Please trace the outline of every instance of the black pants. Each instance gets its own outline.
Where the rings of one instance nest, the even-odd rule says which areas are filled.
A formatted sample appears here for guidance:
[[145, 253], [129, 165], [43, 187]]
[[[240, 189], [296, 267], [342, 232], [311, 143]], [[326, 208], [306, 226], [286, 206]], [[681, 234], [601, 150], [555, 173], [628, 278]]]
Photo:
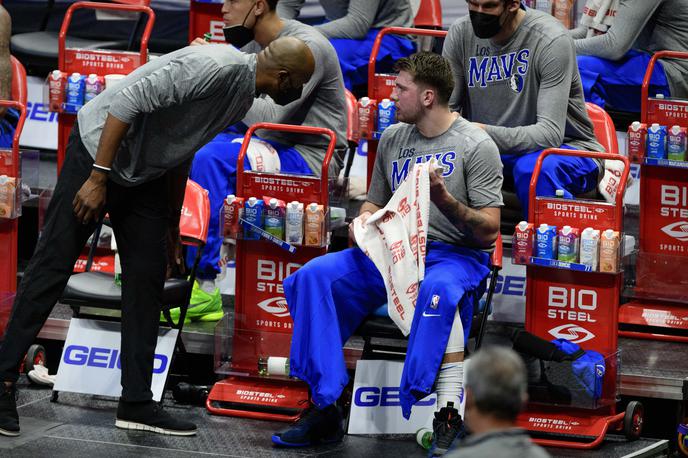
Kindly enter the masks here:
[[[154, 356], [166, 269], [166, 237], [169, 219], [167, 192], [164, 177], [137, 186], [124, 187], [108, 181], [105, 211], [109, 213], [117, 243], [122, 266], [122, 335], [121, 339], [122, 399], [131, 402], [152, 400], [151, 384]], [[21, 360], [39, 332], [61, 295], [72, 272], [74, 265], [88, 238], [95, 228], [95, 223], [81, 224], [75, 219], [72, 202], [76, 194], [91, 173], [93, 161], [80, 139], [77, 125], [70, 135], [65, 161], [46, 214], [45, 225], [34, 254], [26, 270], [15, 300], [12, 313], [0, 351], [0, 380], [16, 381]]]

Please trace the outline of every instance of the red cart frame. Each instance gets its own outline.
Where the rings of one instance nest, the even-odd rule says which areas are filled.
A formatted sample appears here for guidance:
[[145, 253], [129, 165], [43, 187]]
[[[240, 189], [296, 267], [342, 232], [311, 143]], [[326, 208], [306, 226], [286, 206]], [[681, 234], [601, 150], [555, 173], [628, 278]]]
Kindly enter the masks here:
[[[606, 368], [600, 401], [594, 410], [566, 406], [566, 413], [558, 406], [531, 403], [519, 416], [517, 424], [535, 434], [534, 441], [539, 445], [581, 449], [590, 449], [599, 445], [610, 427], [620, 429], [625, 413], [616, 413], [617, 374], [616, 357], [618, 348], [616, 328], [623, 273], [608, 273], [577, 271], [566, 268], [558, 268], [556, 261], [550, 266], [528, 264], [527, 268], [526, 295], [526, 330], [544, 339], [565, 338], [581, 345], [584, 350], [595, 350], [606, 357], [610, 356], [611, 366]], [[559, 226], [568, 225], [581, 228], [591, 226], [601, 230], [612, 229], [621, 233], [623, 229], [623, 196], [629, 172], [629, 160], [616, 154], [558, 149], [547, 149], [539, 156], [530, 182], [529, 199], [529, 220], [537, 227], [543, 223]], [[546, 197], [536, 197], [536, 186], [543, 162], [548, 155], [574, 156], [623, 161], [625, 165], [614, 203]], [[591, 438], [589, 442], [581, 442], [580, 437]], [[579, 436], [577, 441], [571, 436]]]
[[[379, 102], [385, 98], [389, 98], [393, 90], [397, 75], [383, 74], [376, 73], [376, 64], [382, 41], [385, 35], [391, 34], [400, 35], [418, 35], [442, 38], [446, 36], [448, 32], [443, 30], [437, 30], [414, 28], [390, 27], [381, 29], [375, 39], [369, 60], [368, 71], [368, 97]], [[367, 162], [367, 188], [370, 184], [377, 150], [378, 139], [367, 139], [368, 143]]]
[[[640, 220], [639, 249], [636, 266], [636, 285], [634, 293], [634, 300], [622, 306], [620, 312], [621, 336], [646, 339], [681, 342], [688, 342], [688, 235], [688, 162], [646, 158], [641, 166], [640, 193]], [[688, 59], [688, 52], [661, 51], [654, 54], [649, 64], [643, 81], [641, 105], [641, 120], [648, 125], [656, 123], [670, 127], [674, 125], [688, 127], [688, 100], [649, 97], [650, 80], [658, 59], [665, 58], [675, 58]]]
[[[127, 74], [148, 61], [148, 43], [155, 20], [155, 13], [149, 6], [87, 2], [78, 2], [71, 5], [66, 12], [59, 34], [58, 45], [58, 69], [69, 75], [74, 72], [85, 74], [95, 73], [99, 75], [110, 73]], [[141, 39], [140, 52], [104, 50], [85, 50], [73, 48], [66, 48], [66, 37], [74, 12], [79, 9], [87, 9], [145, 13], [148, 17]], [[64, 161], [68, 138], [76, 118], [76, 114], [72, 113], [60, 112], [58, 116], [58, 146], [57, 157], [58, 175]]]
[[[272, 356], [289, 357], [292, 329], [292, 322], [287, 309], [282, 287], [282, 280], [313, 258], [326, 253], [326, 247], [313, 247], [301, 246], [292, 254], [265, 240], [244, 240], [238, 239], [236, 254], [236, 287], [231, 369], [232, 375], [215, 384], [208, 397], [206, 405], [210, 413], [260, 419], [290, 421], [296, 419], [308, 405], [308, 386], [303, 382], [286, 378], [266, 378], [258, 375], [258, 358]], [[327, 208], [329, 204], [328, 173], [336, 142], [336, 135], [331, 129], [302, 126], [260, 123], [250, 127], [246, 134], [238, 157], [236, 195], [243, 198], [270, 196], [289, 202], [296, 200], [305, 204], [316, 202]], [[311, 176], [263, 173], [244, 170], [244, 159], [251, 137], [258, 130], [274, 130], [286, 132], [329, 136], [330, 140], [319, 177]]]
[[[7, 292], [12, 293], [16, 292], [17, 276], [18, 240], [18, 219], [0, 219], [0, 260], [0, 292]], [[4, 162], [0, 163], [0, 174], [15, 177], [21, 177], [21, 167], [19, 147], [19, 141], [27, 115], [25, 105], [16, 101], [4, 101], [0, 100], [0, 107], [15, 108], [19, 113], [19, 119], [13, 137], [11, 152], [11, 157], [6, 157]], [[21, 192], [21, 188], [17, 188], [16, 192]]]

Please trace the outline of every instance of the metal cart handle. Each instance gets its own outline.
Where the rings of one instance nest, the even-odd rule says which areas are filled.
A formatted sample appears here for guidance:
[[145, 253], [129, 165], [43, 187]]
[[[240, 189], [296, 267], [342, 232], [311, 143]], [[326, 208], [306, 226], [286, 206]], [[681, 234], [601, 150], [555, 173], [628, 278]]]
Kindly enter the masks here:
[[[388, 34], [403, 35], [416, 35], [440, 37], [445, 37], [448, 32], [443, 30], [437, 30], [413, 28], [394, 27], [382, 28], [376, 37], [369, 60], [368, 71], [368, 85], [369, 91], [374, 90], [375, 68], [377, 58], [383, 37]], [[374, 99], [376, 94], [371, 94]]]
[[19, 141], [23, 128], [27, 114], [25, 105], [16, 101], [12, 101], [0, 100], [0, 107], [15, 108], [19, 113], [19, 118], [14, 132], [12, 145], [13, 159], [12, 172], [15, 177], [19, 176]]
[[641, 122], [647, 123], [647, 101], [648, 99], [650, 82], [657, 60], [661, 58], [675, 58], [688, 59], [688, 52], [668, 51], [657, 51], [652, 57], [645, 73], [642, 85], [641, 94]]
[[573, 150], [557, 148], [550, 148], [544, 150], [538, 158], [531, 178], [529, 192], [529, 221], [534, 221], [535, 211], [536, 186], [541, 170], [544, 159], [550, 155], [558, 155], [578, 157], [585, 157], [612, 160], [618, 160], [624, 162], [624, 169], [621, 177], [621, 181], [616, 191], [615, 202], [619, 218], [621, 218], [623, 210], [623, 198], [630, 169], [629, 161], [627, 157], [612, 153]]
[[330, 139], [323, 162], [321, 170], [321, 202], [326, 202], [328, 198], [328, 177], [329, 165], [333, 155], [336, 142], [336, 135], [331, 129], [317, 127], [268, 123], [256, 123], [249, 128], [244, 137], [238, 158], [237, 167], [237, 189], [241, 189], [243, 184], [244, 160], [251, 138], [256, 130], [268, 130], [284, 132], [329, 136]]
[[71, 22], [73, 13], [78, 9], [108, 10], [113, 11], [137, 12], [144, 13], [148, 16], [145, 27], [142, 34], [140, 50], [141, 62], [146, 63], [148, 54], [148, 43], [153, 27], [155, 20], [155, 13], [150, 7], [141, 5], [111, 4], [107, 3], [87, 2], [76, 2], [69, 7], [66, 13], [59, 33], [58, 60], [58, 68], [64, 69], [64, 53], [66, 42], [67, 31]]

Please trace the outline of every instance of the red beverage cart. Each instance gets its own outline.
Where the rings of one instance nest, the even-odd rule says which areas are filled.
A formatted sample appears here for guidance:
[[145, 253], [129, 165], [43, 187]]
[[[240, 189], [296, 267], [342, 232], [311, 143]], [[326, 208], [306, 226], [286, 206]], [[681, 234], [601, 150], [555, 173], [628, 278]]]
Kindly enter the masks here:
[[[688, 342], [688, 161], [677, 161], [645, 157], [641, 165], [640, 180], [640, 211], [639, 249], [636, 265], [636, 281], [632, 300], [620, 307], [620, 335], [627, 337], [682, 342]], [[688, 59], [688, 52], [659, 51], [653, 55], [643, 80], [641, 107], [641, 122], [648, 124], [656, 123], [669, 127], [676, 125], [688, 128], [688, 100], [648, 96], [649, 84], [658, 58]]]
[[[546, 340], [561, 338], [577, 343], [584, 350], [595, 350], [603, 356], [605, 361], [599, 388], [600, 395], [586, 403], [564, 402], [531, 402], [518, 418], [518, 425], [528, 430], [536, 442], [545, 446], [585, 449], [597, 447], [610, 429], [624, 430], [628, 437], [638, 437], [642, 421], [642, 405], [632, 402], [626, 412], [616, 413], [618, 374], [619, 376], [617, 333], [618, 310], [623, 277], [623, 272], [607, 273], [593, 271], [586, 265], [532, 257], [527, 266], [526, 307], [526, 330]], [[580, 228], [590, 227], [600, 230], [613, 229], [621, 234], [623, 230], [623, 195], [629, 172], [629, 160], [616, 154], [556, 149], [547, 149], [539, 156], [530, 184], [529, 221], [537, 228], [541, 223], [560, 227], [567, 225]], [[625, 166], [614, 202], [537, 197], [535, 191], [543, 162], [548, 155], [565, 155], [624, 161]]]
[[[68, 75], [75, 72], [87, 75], [92, 73], [102, 76], [109, 74], [120, 74], [125, 75], [147, 62], [148, 58], [148, 43], [155, 20], [155, 14], [152, 9], [146, 6], [89, 2], [78, 2], [71, 5], [66, 12], [59, 35], [58, 54], [58, 69]], [[145, 27], [142, 33], [140, 51], [136, 52], [94, 49], [90, 50], [66, 48], [66, 37], [74, 12], [79, 9], [85, 9], [142, 13], [148, 16]], [[63, 110], [58, 115], [58, 150], [57, 155], [58, 174], [61, 169], [65, 156], [68, 138], [76, 118], [76, 113]]]
[[[216, 371], [229, 376], [215, 384], [208, 396], [206, 406], [211, 413], [251, 418], [290, 421], [296, 419], [308, 405], [308, 386], [303, 382], [283, 376], [261, 376], [258, 369], [259, 361], [271, 357], [289, 357], [292, 331], [292, 324], [282, 287], [282, 280], [313, 258], [326, 253], [326, 246], [298, 246], [294, 254], [266, 240], [238, 240], [236, 242], [236, 287], [234, 321], [227, 343], [231, 345], [231, 361], [223, 361], [224, 368]], [[252, 196], [262, 199], [265, 195], [288, 202], [297, 201], [306, 204], [314, 202], [324, 206], [326, 216], [329, 203], [328, 172], [337, 137], [330, 129], [301, 126], [260, 123], [252, 126], [246, 134], [238, 158], [236, 196], [247, 199]], [[329, 136], [330, 140], [319, 177], [311, 176], [264, 173], [244, 170], [243, 165], [250, 139], [255, 131], [264, 129], [305, 134]]]

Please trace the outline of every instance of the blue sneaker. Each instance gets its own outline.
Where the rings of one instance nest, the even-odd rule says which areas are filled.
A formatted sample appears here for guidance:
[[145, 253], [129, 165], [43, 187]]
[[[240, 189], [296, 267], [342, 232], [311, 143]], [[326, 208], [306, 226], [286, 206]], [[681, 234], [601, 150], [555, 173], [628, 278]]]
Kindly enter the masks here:
[[453, 403], [448, 403], [447, 407], [441, 408], [435, 415], [433, 422], [433, 431], [432, 444], [427, 457], [433, 457], [442, 456], [448, 452], [453, 446], [457, 439], [461, 440], [466, 436], [466, 432], [462, 418], [457, 409], [453, 408]]
[[299, 420], [290, 427], [284, 431], [273, 434], [272, 439], [273, 443], [279, 446], [292, 447], [302, 447], [339, 442], [343, 440], [344, 432], [342, 426], [342, 417], [338, 408], [334, 405], [330, 405], [324, 409], [320, 410], [313, 406], [306, 410]]

